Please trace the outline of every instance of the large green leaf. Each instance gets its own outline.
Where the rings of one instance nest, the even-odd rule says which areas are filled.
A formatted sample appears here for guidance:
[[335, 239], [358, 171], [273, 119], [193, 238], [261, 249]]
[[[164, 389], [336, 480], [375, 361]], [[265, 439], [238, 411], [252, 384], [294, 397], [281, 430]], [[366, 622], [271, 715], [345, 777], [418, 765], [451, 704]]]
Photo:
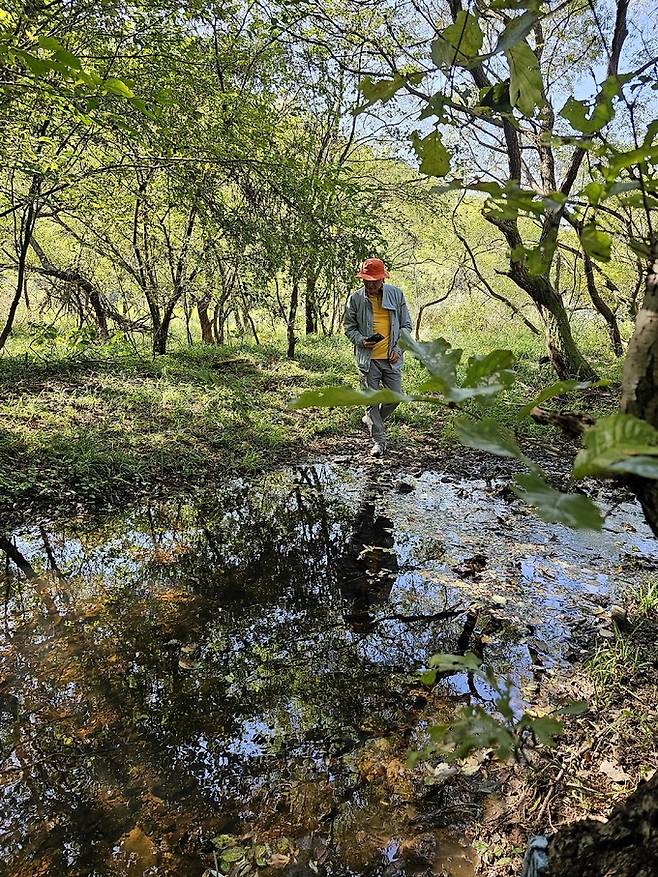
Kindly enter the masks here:
[[[628, 414], [617, 413], [600, 419], [585, 433], [584, 446], [576, 457], [572, 472], [573, 478], [581, 478], [591, 475], [606, 475], [628, 473], [641, 474], [645, 477], [655, 478], [658, 474], [650, 474], [656, 471], [648, 462], [648, 458], [658, 457], [658, 431], [646, 422]], [[634, 463], [630, 461], [632, 457], [641, 458]]]
[[454, 425], [459, 441], [468, 447], [489, 452], [501, 456], [515, 458], [523, 460], [525, 458], [512, 432], [492, 418], [485, 418], [477, 420], [467, 417], [461, 417], [456, 420]]
[[511, 48], [505, 51], [510, 71], [510, 98], [512, 105], [527, 117], [532, 117], [536, 108], [541, 108], [545, 105], [542, 79], [538, 59], [526, 41], [521, 41]]
[[463, 655], [458, 655], [441, 653], [433, 655], [429, 661], [429, 666], [438, 672], [472, 670], [473, 671], [479, 670], [482, 662], [473, 652], [468, 652]]
[[515, 363], [515, 356], [510, 350], [502, 349], [495, 349], [486, 354], [471, 356], [468, 361], [465, 377], [462, 383], [466, 387], [476, 387], [485, 384], [495, 383], [507, 386], [514, 382], [515, 375], [512, 369]]
[[345, 386], [326, 386], [318, 389], [305, 391], [290, 403], [289, 407], [296, 409], [318, 407], [337, 407], [368, 406], [378, 404], [386, 404], [394, 402], [408, 401], [410, 397], [386, 389], [374, 391], [364, 391]]
[[380, 102], [384, 103], [391, 99], [404, 85], [404, 81], [401, 76], [397, 75], [390, 79], [373, 80], [371, 76], [365, 76], [361, 81], [359, 85], [359, 89], [366, 99], [369, 104]]
[[420, 163], [419, 168], [422, 173], [429, 176], [442, 177], [450, 171], [450, 156], [441, 139], [440, 131], [434, 131], [421, 138], [418, 132], [413, 132], [411, 136], [412, 145]]
[[483, 35], [476, 17], [470, 13], [460, 9], [453, 23], [440, 32], [431, 47], [432, 59], [437, 67], [445, 67], [458, 66], [467, 67], [477, 55], [483, 43]]
[[563, 726], [558, 720], [550, 716], [534, 717], [524, 714], [519, 724], [531, 730], [539, 744], [552, 747], [555, 746], [555, 737], [563, 732]]
[[400, 345], [403, 349], [412, 353], [438, 382], [434, 387], [442, 392], [444, 392], [457, 384], [457, 367], [461, 359], [463, 350], [454, 348], [445, 339], [440, 338], [430, 342], [422, 342], [416, 341], [408, 330], [402, 330], [400, 338]]
[[616, 155], [609, 161], [608, 165], [602, 168], [603, 175], [608, 182], [612, 181], [616, 179], [621, 170], [648, 162], [654, 164], [658, 164], [658, 145], [647, 144], [627, 152], [622, 152]]
[[600, 511], [590, 498], [580, 494], [568, 494], [554, 489], [536, 472], [519, 474], [515, 476], [516, 485], [513, 489], [522, 500], [536, 509], [537, 513], [542, 520], [553, 523], [561, 523], [577, 529], [601, 529], [603, 521]]
[[591, 134], [597, 132], [612, 120], [614, 116], [613, 99], [619, 92], [620, 80], [616, 75], [607, 78], [603, 84], [599, 93], [596, 98], [590, 115], [588, 115], [590, 108], [588, 102], [577, 100], [571, 95], [567, 100], [559, 114], [569, 121], [573, 128], [585, 134]]
[[637, 455], [633, 456], [629, 456], [622, 460], [609, 464], [608, 469], [612, 474], [629, 475], [633, 475], [650, 479], [658, 479], [658, 456], [648, 456]]
[[104, 91], [120, 97], [131, 98], [135, 97], [134, 93], [124, 81], [115, 77], [110, 77], [105, 80], [104, 81], [102, 86]]
[[534, 10], [527, 10], [521, 15], [510, 19], [499, 37], [494, 50], [494, 54], [498, 54], [511, 48], [524, 39], [533, 29], [538, 20], [538, 13]]
[[601, 261], [609, 261], [611, 253], [611, 239], [609, 235], [599, 229], [594, 221], [584, 224], [580, 233], [580, 239], [584, 250], [594, 259]]

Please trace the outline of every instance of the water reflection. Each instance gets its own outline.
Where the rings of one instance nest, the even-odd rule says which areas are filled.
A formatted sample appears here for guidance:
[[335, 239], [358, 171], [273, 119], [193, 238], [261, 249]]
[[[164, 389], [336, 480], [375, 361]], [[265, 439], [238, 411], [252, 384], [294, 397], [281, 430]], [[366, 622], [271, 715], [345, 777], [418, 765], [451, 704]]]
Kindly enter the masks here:
[[[496, 614], [479, 608], [478, 589], [505, 588], [512, 595], [529, 588], [528, 576], [548, 575], [549, 558], [537, 559], [537, 539], [532, 545], [533, 567], [513, 564], [521, 532], [492, 535], [503, 507], [475, 491], [421, 479], [414, 495], [393, 498], [386, 480], [368, 480], [366, 473], [318, 466], [270, 474], [260, 482], [236, 481], [217, 494], [151, 504], [110, 518], [43, 525], [0, 537], [7, 564], [2, 579], [5, 636], [0, 646], [0, 833], [6, 870], [10, 875], [200, 874], [212, 861], [212, 838], [219, 834], [248, 835], [244, 846], [286, 840], [292, 875], [294, 860], [325, 875], [388, 873], [385, 852], [412, 826], [420, 799], [402, 765], [408, 741], [423, 720], [409, 700], [409, 676], [435, 651], [471, 648], [488, 631], [486, 658], [502, 671], [520, 662], [531, 614], [544, 605], [545, 593], [523, 594], [524, 616], [511, 601]], [[481, 548], [488, 556], [486, 571], [475, 581], [458, 580], [453, 570]], [[620, 558], [600, 552], [600, 562], [577, 588], [597, 587]], [[534, 625], [534, 664], [549, 633], [565, 629], [564, 598], [548, 632]], [[452, 697], [483, 697], [455, 678], [446, 682], [446, 710]], [[462, 818], [443, 803], [435, 819], [441, 830]], [[572, 568], [560, 567], [564, 594], [574, 587]], [[561, 563], [578, 554], [571, 544]]]

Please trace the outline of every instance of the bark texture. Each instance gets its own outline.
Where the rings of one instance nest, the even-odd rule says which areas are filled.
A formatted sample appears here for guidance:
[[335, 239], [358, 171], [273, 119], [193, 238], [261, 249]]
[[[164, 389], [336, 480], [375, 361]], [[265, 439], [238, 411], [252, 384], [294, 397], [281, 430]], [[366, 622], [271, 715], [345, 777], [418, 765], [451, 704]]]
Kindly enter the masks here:
[[[638, 314], [634, 333], [630, 341], [625, 362], [621, 405], [622, 411], [642, 419], [658, 429], [658, 241], [653, 240], [651, 250], [651, 256], [646, 275], [646, 290], [644, 303]], [[644, 514], [654, 533], [658, 536], [658, 482], [654, 480], [637, 478], [628, 481], [642, 506]]]
[[549, 848], [549, 866], [544, 877], [656, 877], [658, 873], [658, 772], [647, 782], [641, 783], [637, 790], [622, 805], [617, 807], [606, 824], [586, 819], [560, 829], [552, 839]]

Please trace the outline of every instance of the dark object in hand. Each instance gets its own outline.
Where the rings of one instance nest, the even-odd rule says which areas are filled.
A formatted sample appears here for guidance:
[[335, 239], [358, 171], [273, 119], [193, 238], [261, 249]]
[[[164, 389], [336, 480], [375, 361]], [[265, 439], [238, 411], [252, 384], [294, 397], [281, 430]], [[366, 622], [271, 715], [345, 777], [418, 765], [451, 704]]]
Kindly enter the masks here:
[[377, 332], [370, 336], [365, 339], [366, 342], [371, 343], [376, 343], [383, 340], [384, 336], [380, 333]]

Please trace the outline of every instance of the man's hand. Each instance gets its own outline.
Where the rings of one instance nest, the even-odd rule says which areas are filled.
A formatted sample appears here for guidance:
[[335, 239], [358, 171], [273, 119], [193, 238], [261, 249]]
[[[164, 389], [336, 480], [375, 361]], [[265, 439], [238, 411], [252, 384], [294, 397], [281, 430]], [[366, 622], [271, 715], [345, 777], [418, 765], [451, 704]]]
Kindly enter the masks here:
[[395, 364], [400, 360], [401, 356], [400, 352], [396, 347], [391, 354], [389, 362], [394, 365]]

